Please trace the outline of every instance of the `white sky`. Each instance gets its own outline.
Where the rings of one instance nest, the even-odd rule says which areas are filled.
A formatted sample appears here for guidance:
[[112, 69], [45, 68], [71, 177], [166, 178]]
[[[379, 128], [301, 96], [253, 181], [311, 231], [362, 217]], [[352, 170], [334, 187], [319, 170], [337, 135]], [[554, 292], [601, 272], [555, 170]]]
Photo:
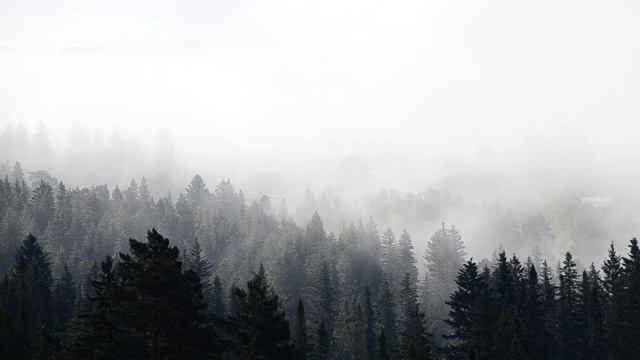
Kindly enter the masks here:
[[0, 0], [0, 125], [11, 122], [44, 123], [65, 133], [73, 121], [107, 129], [115, 125], [155, 134], [162, 126], [172, 130], [178, 147], [201, 151], [204, 145], [226, 146], [233, 151], [297, 158], [322, 154], [362, 153], [374, 156], [380, 153], [471, 156], [480, 146], [502, 151], [516, 148], [532, 134], [583, 133], [603, 151], [634, 151], [640, 115], [640, 2], [619, 0], [515, 1], [330, 1], [88, 1], [84, 0], [40, 1]]

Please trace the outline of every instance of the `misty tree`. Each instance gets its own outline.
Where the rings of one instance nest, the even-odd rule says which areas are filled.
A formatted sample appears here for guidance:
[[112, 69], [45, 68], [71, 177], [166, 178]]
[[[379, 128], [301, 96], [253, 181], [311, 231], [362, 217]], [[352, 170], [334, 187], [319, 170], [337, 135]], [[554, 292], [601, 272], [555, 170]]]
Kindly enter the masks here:
[[402, 274], [409, 273], [412, 281], [415, 285], [417, 283], [418, 275], [418, 270], [416, 266], [417, 261], [415, 257], [414, 248], [412, 242], [411, 236], [405, 228], [400, 236], [398, 243], [398, 255], [397, 270], [396, 270], [399, 275]]
[[400, 359], [431, 359], [430, 335], [427, 330], [425, 313], [420, 310], [418, 299], [417, 290], [413, 282], [411, 273], [406, 272], [400, 284], [400, 315], [398, 319], [398, 353]]
[[208, 190], [204, 181], [200, 175], [195, 175], [190, 182], [188, 186], [185, 190], [184, 196], [187, 203], [194, 212], [197, 212], [207, 200], [209, 198], [210, 194], [209, 190]]
[[395, 235], [390, 227], [388, 228], [381, 237], [380, 242], [380, 261], [382, 266], [382, 270], [386, 273], [394, 280], [394, 276], [399, 275], [394, 273], [396, 269], [395, 268], [398, 263], [397, 254], [397, 243]]
[[580, 307], [583, 305], [579, 294], [579, 286], [576, 265], [571, 253], [567, 251], [563, 263], [562, 272], [560, 273], [559, 302], [559, 332], [558, 330], [560, 349], [560, 357], [563, 359], [572, 359], [577, 358], [579, 350], [579, 330], [581, 325], [580, 316]]
[[[463, 266], [465, 254], [464, 245], [458, 229], [453, 226], [446, 228], [443, 222], [441, 228], [436, 231], [427, 245], [427, 249], [424, 258], [426, 261], [426, 273], [424, 297], [423, 304], [425, 304], [427, 309], [428, 323], [431, 324], [431, 331], [436, 335], [441, 335], [447, 331], [447, 327], [444, 321], [448, 316], [449, 309], [445, 302], [449, 294], [453, 293], [456, 289], [455, 281], [458, 271]], [[436, 338], [436, 342], [441, 342]]]

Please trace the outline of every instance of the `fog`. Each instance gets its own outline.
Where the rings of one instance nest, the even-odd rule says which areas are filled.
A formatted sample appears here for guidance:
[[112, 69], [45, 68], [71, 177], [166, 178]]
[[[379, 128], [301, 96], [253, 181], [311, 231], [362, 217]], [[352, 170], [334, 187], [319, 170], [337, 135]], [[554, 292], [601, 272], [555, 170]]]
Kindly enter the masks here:
[[[581, 248], [575, 232], [548, 255], [558, 256], [567, 246], [589, 261], [612, 241], [622, 244], [638, 233], [639, 199], [636, 141], [640, 111], [640, 4], [626, 1], [543, 1], [528, 3], [505, 1], [466, 2], [382, 1], [234, 1], [92, 2], [67, 0], [58, 2], [0, 3], [0, 132], [15, 132], [30, 141], [45, 127], [51, 140], [51, 158], [37, 156], [32, 145], [1, 144], [0, 161], [21, 162], [27, 172], [45, 168], [55, 177], [73, 185], [88, 186], [102, 184], [126, 186], [131, 178], [147, 177], [156, 197], [181, 191], [194, 174], [201, 174], [210, 187], [228, 177], [252, 202], [265, 195], [287, 200], [292, 215], [303, 201], [305, 190], [347, 203], [344, 218], [325, 221], [334, 232], [347, 223], [377, 215], [367, 205], [386, 191], [396, 190], [401, 198], [431, 189], [457, 200], [429, 219], [377, 214], [378, 226], [410, 229], [419, 255], [439, 223], [457, 224], [471, 256], [488, 258], [501, 241], [509, 250], [509, 238], [490, 239], [486, 211], [521, 224], [532, 214], [543, 212], [558, 238], [562, 221], [550, 218], [568, 201], [586, 201], [590, 211], [605, 211], [604, 229], [587, 242], [592, 249]], [[588, 203], [594, 197], [612, 198], [603, 209]]]

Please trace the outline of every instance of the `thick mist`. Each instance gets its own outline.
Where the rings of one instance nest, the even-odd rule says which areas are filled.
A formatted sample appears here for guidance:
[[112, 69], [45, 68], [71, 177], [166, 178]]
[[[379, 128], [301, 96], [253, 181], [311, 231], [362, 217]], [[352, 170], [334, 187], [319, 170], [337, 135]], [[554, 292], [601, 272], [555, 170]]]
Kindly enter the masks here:
[[243, 2], [134, 3], [117, 1], [107, 5], [64, 1], [56, 5], [41, 3], [0, 5], [0, 155], [5, 177], [18, 160], [27, 173], [43, 169], [72, 186], [106, 185], [111, 189], [145, 177], [155, 198], [180, 193], [196, 173], [211, 186], [228, 177], [250, 203], [268, 195], [275, 209], [284, 198], [290, 214], [302, 227], [318, 209], [328, 230], [338, 233], [344, 226], [373, 218], [381, 231], [391, 226], [397, 234], [406, 227], [412, 235], [417, 254], [422, 256], [428, 239], [443, 221], [459, 228], [471, 257], [488, 259], [500, 245], [524, 258], [532, 251], [522, 227], [539, 213], [545, 217], [554, 238], [542, 253], [554, 261], [571, 249], [585, 266], [601, 257], [611, 240], [621, 245], [638, 232], [638, 155], [634, 147], [640, 90], [638, 4], [617, 1], [511, 3], [497, 0], [479, 4], [406, 2]]

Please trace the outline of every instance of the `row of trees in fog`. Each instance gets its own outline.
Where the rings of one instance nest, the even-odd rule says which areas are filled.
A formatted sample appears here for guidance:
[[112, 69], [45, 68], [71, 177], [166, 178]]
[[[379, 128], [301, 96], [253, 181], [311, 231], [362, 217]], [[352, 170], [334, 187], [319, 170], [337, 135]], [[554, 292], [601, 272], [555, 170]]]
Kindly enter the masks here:
[[[71, 189], [40, 172], [35, 188], [28, 185], [20, 168], [14, 166], [12, 175], [0, 182], [0, 266], [7, 272], [0, 287], [0, 332], [5, 340], [0, 351], [5, 358], [172, 358], [176, 356], [246, 358], [352, 359], [503, 358], [567, 359], [634, 358], [640, 329], [640, 257], [636, 240], [631, 241], [628, 256], [618, 256], [612, 243], [605, 264], [579, 270], [571, 253], [567, 252], [562, 263], [551, 265], [537, 253], [523, 261], [498, 250], [493, 258], [478, 262], [468, 259], [460, 229], [443, 223], [432, 235], [422, 256], [416, 256], [412, 236], [407, 230], [379, 229], [373, 218], [343, 227], [338, 234], [327, 233], [322, 217], [315, 211], [301, 227], [288, 216], [286, 207], [271, 206], [266, 199], [247, 205], [243, 194], [225, 179], [211, 191], [197, 174], [175, 199], [170, 196], [154, 199], [145, 180], [131, 183], [127, 189], [109, 191], [106, 185]], [[418, 271], [418, 257], [426, 263], [423, 273]]]
[[[62, 174], [74, 185], [87, 186], [94, 183], [107, 183], [114, 184], [127, 182], [132, 176], [140, 177], [146, 174], [153, 179], [159, 189], [164, 192], [171, 186], [170, 173], [176, 171], [175, 149], [171, 134], [166, 130], [159, 132], [157, 136], [142, 143], [131, 135], [117, 130], [106, 134], [97, 129], [91, 131], [82, 124], [74, 124], [67, 132], [65, 146], [61, 148], [55, 145], [61, 143], [53, 138], [48, 128], [42, 122], [33, 131], [29, 132], [23, 123], [15, 125], [9, 124], [0, 131], [0, 153], [4, 162], [0, 163], [0, 173], [10, 173], [13, 165], [7, 159], [20, 159], [25, 169], [46, 170], [51, 173]], [[117, 168], [105, 164], [118, 164]]]
[[[380, 190], [381, 177], [396, 177], [398, 169], [384, 164], [369, 168], [366, 157], [352, 156], [339, 164], [340, 159], [324, 164], [312, 162], [305, 169], [309, 175], [298, 174], [281, 164], [267, 167], [247, 161], [234, 166], [218, 161], [207, 177], [233, 176], [236, 184], [240, 183], [250, 203], [264, 194], [273, 195], [270, 214], [282, 209], [280, 201], [284, 196], [291, 211], [280, 217], [292, 217], [298, 225], [304, 225], [316, 210], [322, 216], [326, 229], [337, 234], [352, 222], [373, 217], [381, 227], [406, 228], [413, 234], [420, 234], [422, 240], [416, 247], [423, 251], [428, 237], [439, 225], [440, 221], [452, 222], [465, 230], [471, 253], [497, 246], [496, 237], [509, 249], [521, 255], [528, 255], [537, 244], [549, 259], [560, 260], [565, 249], [569, 249], [581, 258], [591, 260], [600, 255], [589, 251], [604, 242], [626, 238], [638, 225], [637, 202], [632, 193], [614, 193], [601, 186], [577, 185], [570, 181], [547, 182], [541, 174], [529, 174], [520, 169], [517, 178], [511, 179], [489, 168], [467, 167], [460, 165], [442, 173], [442, 184], [419, 177], [403, 186], [411, 191]], [[167, 190], [171, 189], [174, 201], [195, 170], [185, 170], [192, 165], [187, 161], [176, 162], [176, 154], [186, 150], [176, 148], [168, 131], [161, 131], [158, 135], [133, 138], [125, 132], [102, 133], [78, 124], [67, 130], [64, 147], [56, 147], [48, 129], [43, 124], [29, 131], [21, 124], [9, 124], [0, 130], [0, 177], [11, 176], [15, 164], [8, 159], [20, 159], [27, 184], [32, 188], [37, 187], [45, 169], [52, 177], [64, 179], [68, 189], [97, 186], [107, 183], [111, 192], [117, 184], [123, 192], [129, 187], [131, 178], [135, 178], [140, 188], [142, 176], [146, 177], [146, 190], [157, 199], [167, 196]], [[539, 211], [545, 219], [534, 225], [548, 226], [551, 240], [547, 235], [529, 231], [532, 219]], [[595, 206], [583, 202], [582, 197], [605, 195], [611, 197], [607, 206]], [[410, 164], [415, 176], [421, 174], [421, 163]], [[347, 169], [357, 169], [359, 176], [349, 176]], [[538, 182], [541, 190], [524, 184]], [[427, 183], [437, 189], [422, 189]], [[587, 181], [590, 177], [582, 177], [580, 181]], [[48, 181], [55, 189], [57, 183]], [[203, 151], [194, 157], [205, 156]], [[315, 192], [305, 191], [308, 186]], [[522, 188], [513, 187], [520, 183]]]

